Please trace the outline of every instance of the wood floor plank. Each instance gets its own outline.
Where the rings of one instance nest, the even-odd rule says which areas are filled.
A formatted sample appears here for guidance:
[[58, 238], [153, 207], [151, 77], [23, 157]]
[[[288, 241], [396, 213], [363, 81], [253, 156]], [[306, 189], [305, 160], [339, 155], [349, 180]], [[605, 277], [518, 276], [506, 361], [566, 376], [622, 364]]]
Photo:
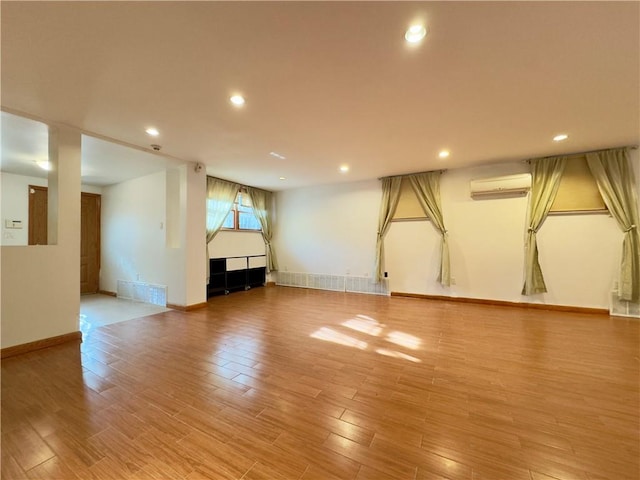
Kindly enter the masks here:
[[342, 477], [335, 476], [334, 474], [328, 472], [315, 464], [311, 464], [304, 473], [298, 480], [342, 480]]
[[50, 434], [43, 438], [46, 442], [55, 453], [60, 458], [71, 468], [75, 471], [83, 472], [90, 467], [104, 458], [105, 454], [101, 451], [97, 449], [89, 443], [62, 429]]
[[242, 478], [242, 480], [285, 480], [288, 478], [283, 475], [267, 466], [257, 461], [253, 466]]
[[4, 479], [21, 480], [25, 480], [28, 478], [25, 472], [12, 455], [3, 451], [1, 460], [0, 465], [0, 478]]
[[402, 459], [395, 458], [380, 449], [374, 450], [332, 433], [323, 444], [327, 448], [360, 464], [367, 465], [376, 470], [378, 470], [393, 478], [414, 478], [416, 471], [416, 465], [412, 462], [407, 462]]
[[309, 468], [309, 462], [298, 455], [296, 451], [287, 451], [274, 444], [268, 443], [260, 439], [247, 439], [243, 437], [235, 437], [227, 444], [231, 447], [247, 458], [251, 459], [284, 477], [290, 480], [297, 480]]
[[211, 299], [206, 309], [190, 312], [172, 311], [92, 329], [81, 345], [60, 345], [1, 361], [2, 479], [58, 479], [277, 480], [440, 480], [638, 480], [640, 476], [640, 321], [605, 316], [275, 287], [251, 290]]
[[122, 470], [126, 471], [130, 475], [137, 474], [146, 464], [152, 460], [152, 454], [140, 447], [115, 427], [106, 429], [90, 438], [88, 442], [92, 447], [101, 452], [104, 452], [107, 457], [123, 466]]
[[[38, 465], [27, 472], [27, 476], [29, 479], [38, 480], [60, 479], [71, 480], [82, 479], [83, 477], [77, 475], [75, 471], [64, 463], [59, 457], [52, 457], [52, 458]], [[83, 470], [77, 473], [84, 473]]]
[[89, 468], [89, 476], [83, 478], [94, 480], [111, 480], [116, 479], [129, 480], [133, 480], [135, 477], [125, 465], [107, 455], [101, 460], [90, 467]]
[[[348, 480], [355, 478], [359, 469], [359, 463], [355, 460], [343, 454], [343, 451], [336, 451], [339, 449], [332, 449], [331, 446], [326, 444], [327, 440], [320, 445], [312, 442], [306, 443], [304, 439], [288, 433], [284, 433], [273, 443], [290, 454], [296, 453], [308, 462], [317, 464], [333, 475], [343, 479]], [[329, 439], [336, 434], [330, 434], [328, 438]], [[342, 437], [335, 436], [341, 439], [348, 441]]]
[[[356, 480], [396, 480], [402, 478], [380, 471], [368, 466], [362, 465], [356, 477]], [[431, 475], [428, 480], [434, 480]], [[413, 479], [414, 477], [410, 477]]]
[[204, 474], [209, 473], [220, 476], [222, 478], [240, 478], [252, 468], [255, 462], [242, 455], [226, 444], [217, 440], [213, 437], [198, 431], [195, 431], [186, 437], [178, 441], [184, 452], [191, 458], [199, 461], [200, 463], [194, 466], [194, 470]]
[[134, 443], [143, 449], [153, 454], [154, 458], [159, 458], [170, 466], [172, 470], [179, 474], [180, 476], [185, 477], [192, 473], [194, 469], [200, 462], [194, 460], [184, 451], [184, 447], [177, 442], [185, 437], [178, 435], [174, 435], [159, 431], [152, 428], [150, 430], [137, 438]]
[[25, 425], [2, 434], [2, 448], [8, 452], [25, 472], [38, 465], [55, 456], [56, 455], [30, 425], [26, 424]]

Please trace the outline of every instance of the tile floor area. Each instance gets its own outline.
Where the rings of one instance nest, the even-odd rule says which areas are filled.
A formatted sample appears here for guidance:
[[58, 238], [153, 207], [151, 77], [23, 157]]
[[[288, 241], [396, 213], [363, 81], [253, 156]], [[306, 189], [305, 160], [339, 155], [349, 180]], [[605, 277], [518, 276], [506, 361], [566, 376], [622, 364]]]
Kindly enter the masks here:
[[170, 310], [168, 308], [156, 305], [126, 300], [111, 296], [98, 294], [81, 296], [80, 309], [80, 328], [84, 337], [96, 329], [106, 325], [165, 312]]

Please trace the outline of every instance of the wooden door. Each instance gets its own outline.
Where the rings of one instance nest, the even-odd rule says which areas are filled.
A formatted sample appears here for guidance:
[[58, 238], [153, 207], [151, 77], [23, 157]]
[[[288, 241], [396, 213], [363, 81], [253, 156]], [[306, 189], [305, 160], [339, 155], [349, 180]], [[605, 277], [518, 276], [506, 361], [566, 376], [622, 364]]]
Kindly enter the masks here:
[[101, 199], [100, 195], [87, 193], [81, 193], [81, 243], [80, 284], [81, 294], [86, 294], [97, 293], [99, 289], [100, 247], [100, 209]]
[[[101, 195], [82, 192], [81, 197], [81, 247], [80, 270], [80, 286], [81, 294], [97, 293], [99, 289], [100, 247], [100, 217]], [[47, 245], [48, 202], [48, 187], [29, 186], [29, 245]]]
[[28, 245], [48, 245], [48, 232], [47, 228], [48, 222], [48, 191], [47, 187], [33, 186], [29, 184], [29, 211], [28, 234]]

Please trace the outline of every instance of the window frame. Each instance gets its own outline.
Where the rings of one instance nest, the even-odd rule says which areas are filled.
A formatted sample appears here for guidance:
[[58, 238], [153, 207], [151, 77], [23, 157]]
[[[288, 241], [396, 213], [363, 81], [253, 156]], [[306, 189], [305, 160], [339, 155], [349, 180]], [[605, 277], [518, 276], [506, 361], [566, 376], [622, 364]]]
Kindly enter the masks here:
[[[255, 215], [253, 208], [253, 206], [245, 207], [251, 209], [251, 212], [241, 212], [238, 207], [240, 205], [239, 198], [241, 202], [241, 195], [248, 195], [245, 189], [241, 188], [238, 192], [234, 201], [233, 206], [229, 213], [233, 213], [233, 228], [225, 227], [221, 227], [221, 231], [234, 232], [261, 232], [262, 228], [258, 219]], [[240, 214], [249, 214], [249, 213], [255, 217], [259, 226], [259, 227], [255, 229], [247, 228], [240, 228]], [[226, 223], [226, 217], [225, 220]]]

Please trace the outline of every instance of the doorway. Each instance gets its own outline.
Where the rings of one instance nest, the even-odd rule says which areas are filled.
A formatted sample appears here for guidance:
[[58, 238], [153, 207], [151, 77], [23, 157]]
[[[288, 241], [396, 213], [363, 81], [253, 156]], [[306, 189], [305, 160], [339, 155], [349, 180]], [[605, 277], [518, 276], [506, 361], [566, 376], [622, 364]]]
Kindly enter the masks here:
[[[100, 219], [101, 195], [81, 192], [81, 237], [80, 260], [80, 294], [87, 294], [98, 293], [99, 287], [100, 255]], [[29, 185], [29, 245], [47, 245], [47, 227], [48, 191], [47, 187]]]

